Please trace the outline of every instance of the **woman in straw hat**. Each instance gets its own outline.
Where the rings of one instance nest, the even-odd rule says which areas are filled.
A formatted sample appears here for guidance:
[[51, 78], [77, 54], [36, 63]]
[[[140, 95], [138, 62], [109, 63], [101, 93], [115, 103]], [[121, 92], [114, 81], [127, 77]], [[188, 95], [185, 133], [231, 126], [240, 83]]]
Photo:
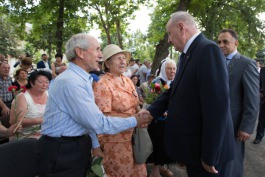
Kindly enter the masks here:
[[[122, 73], [126, 71], [126, 66], [130, 59], [130, 52], [122, 50], [117, 45], [111, 44], [103, 48], [103, 70], [105, 71], [105, 75], [96, 83], [94, 88], [95, 100], [98, 106], [103, 113], [109, 116], [117, 116], [126, 118], [135, 114], [139, 108], [139, 100], [134, 86], [130, 78], [125, 77]], [[103, 165], [105, 169], [106, 173], [108, 177], [127, 176], [133, 176], [142, 177], [147, 176], [147, 173], [145, 164], [135, 164], [134, 160], [131, 140], [133, 132], [133, 129], [130, 129], [114, 135], [99, 135], [99, 139], [101, 147], [103, 151], [104, 156]]]

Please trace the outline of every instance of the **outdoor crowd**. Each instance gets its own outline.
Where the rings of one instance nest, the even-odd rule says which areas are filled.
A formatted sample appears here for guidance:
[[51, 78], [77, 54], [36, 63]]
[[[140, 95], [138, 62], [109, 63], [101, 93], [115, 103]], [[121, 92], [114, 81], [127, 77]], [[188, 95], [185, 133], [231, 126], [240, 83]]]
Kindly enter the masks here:
[[[94, 157], [103, 157], [103, 166], [107, 177], [143, 177], [147, 176], [146, 164], [153, 164], [149, 177], [174, 176], [173, 172], [168, 168], [168, 164], [175, 164], [185, 168], [189, 177], [243, 177], [245, 143], [253, 132], [258, 118], [259, 120], [256, 137], [253, 143], [259, 144], [264, 136], [265, 118], [265, 98], [261, 90], [265, 90], [265, 69], [257, 66], [255, 61], [242, 55], [237, 51], [238, 41], [237, 33], [231, 29], [224, 29], [220, 31], [217, 43], [209, 40], [198, 30], [194, 18], [187, 12], [178, 11], [172, 14], [166, 26], [168, 40], [181, 55], [177, 64], [172, 60], [167, 58], [162, 61], [155, 75], [151, 74], [151, 60], [145, 60], [141, 63], [131, 57], [131, 53], [114, 44], [107, 45], [102, 51], [99, 42], [93, 36], [82, 33], [74, 35], [67, 41], [64, 52], [69, 64], [64, 63], [62, 54], [55, 54], [55, 62], [50, 63], [46, 54], [41, 55], [42, 59], [34, 67], [30, 55], [23, 56], [14, 66], [10, 66], [4, 56], [0, 54], [0, 99], [1, 117], [0, 134], [2, 138], [0, 148], [4, 146], [6, 142], [23, 141], [30, 138], [36, 140], [36, 174], [40, 177], [85, 177]], [[135, 163], [132, 139], [135, 127], [147, 128], [154, 149], [144, 163]], [[15, 71], [10, 76], [10, 67], [15, 67]], [[160, 95], [156, 99], [150, 98], [156, 94]]]

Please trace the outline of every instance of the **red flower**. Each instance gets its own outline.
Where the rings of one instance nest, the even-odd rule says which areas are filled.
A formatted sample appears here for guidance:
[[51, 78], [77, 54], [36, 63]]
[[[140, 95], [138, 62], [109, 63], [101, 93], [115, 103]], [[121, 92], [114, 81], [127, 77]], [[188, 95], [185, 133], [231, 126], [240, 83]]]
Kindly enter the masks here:
[[26, 93], [26, 87], [25, 86], [21, 86], [20, 89], [20, 91], [24, 93], [25, 91]]
[[155, 83], [155, 89], [158, 94], [161, 90], [160, 84], [159, 83]]
[[10, 86], [8, 89], [9, 92], [13, 92], [17, 90], [17, 86]]

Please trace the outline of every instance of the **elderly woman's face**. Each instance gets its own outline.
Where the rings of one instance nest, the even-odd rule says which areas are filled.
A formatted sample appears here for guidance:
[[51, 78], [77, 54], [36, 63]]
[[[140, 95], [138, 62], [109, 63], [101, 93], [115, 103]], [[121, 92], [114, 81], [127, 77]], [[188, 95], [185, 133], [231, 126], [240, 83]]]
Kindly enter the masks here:
[[49, 86], [49, 82], [50, 83], [47, 77], [46, 77], [42, 75], [38, 76], [40, 77], [36, 77], [38, 78], [36, 79], [34, 84], [31, 83], [32, 89], [33, 89], [39, 92], [43, 92], [47, 90]]
[[176, 67], [174, 63], [167, 63], [166, 68], [166, 73], [168, 80], [173, 80], [175, 76], [176, 72]]
[[124, 53], [120, 53], [113, 55], [107, 62], [107, 64], [106, 62], [108, 68], [110, 72], [110, 73], [117, 74], [117, 75], [121, 74], [126, 71], [126, 57]]

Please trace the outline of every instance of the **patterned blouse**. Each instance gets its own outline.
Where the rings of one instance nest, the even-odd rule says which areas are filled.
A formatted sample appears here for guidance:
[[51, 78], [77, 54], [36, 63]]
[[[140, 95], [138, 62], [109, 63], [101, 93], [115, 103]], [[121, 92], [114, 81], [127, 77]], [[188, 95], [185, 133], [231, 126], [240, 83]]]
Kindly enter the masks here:
[[[121, 83], [116, 81], [114, 75], [110, 73], [106, 73], [95, 85], [94, 87], [95, 101], [101, 111], [105, 114], [109, 116], [116, 116], [125, 118], [131, 116], [136, 113], [136, 108], [139, 103], [137, 93], [133, 84], [130, 79], [122, 75], [120, 76], [123, 82]], [[114, 135], [99, 135], [101, 141], [110, 142], [120, 142], [131, 141], [131, 137], [132, 135], [133, 129], [130, 129]]]

